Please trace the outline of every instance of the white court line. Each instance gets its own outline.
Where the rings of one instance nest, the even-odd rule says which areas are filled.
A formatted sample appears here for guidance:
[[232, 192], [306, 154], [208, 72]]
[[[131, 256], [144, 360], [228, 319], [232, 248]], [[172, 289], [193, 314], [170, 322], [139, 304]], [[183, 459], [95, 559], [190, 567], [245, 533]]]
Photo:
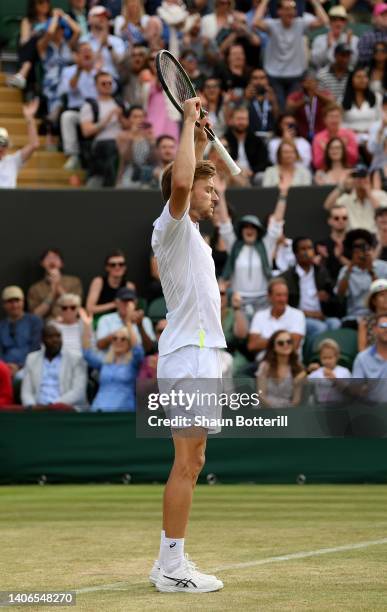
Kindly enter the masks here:
[[288, 555], [275, 556], [264, 559], [219, 567], [212, 571], [223, 571], [233, 569], [239, 569], [279, 562], [305, 558], [327, 554], [330, 554], [339, 552], [365, 548], [376, 545], [387, 544], [387, 538], [382, 539], [362, 542], [334, 547], [319, 549], [312, 551], [308, 551], [288, 554]]
[[[305, 551], [283, 555], [270, 557], [254, 561], [218, 567], [213, 570], [218, 572], [235, 569], [240, 569], [268, 564], [273, 563], [305, 558], [327, 554], [331, 554], [346, 551], [361, 549], [377, 545], [387, 544], [387, 538], [381, 539], [349, 544], [335, 547], [319, 549], [312, 551]], [[108, 590], [130, 590], [134, 585], [129, 585], [128, 582], [118, 582], [110, 584], [100, 585], [82, 588], [75, 590], [76, 594]]]

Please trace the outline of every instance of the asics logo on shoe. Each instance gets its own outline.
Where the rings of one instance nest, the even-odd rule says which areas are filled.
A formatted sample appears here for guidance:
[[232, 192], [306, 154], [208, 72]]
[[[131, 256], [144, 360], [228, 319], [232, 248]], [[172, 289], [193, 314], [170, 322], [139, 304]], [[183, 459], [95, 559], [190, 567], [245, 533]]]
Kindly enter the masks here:
[[172, 548], [176, 546], [176, 542], [174, 542], [170, 544], [169, 547]]
[[186, 588], [188, 588], [190, 584], [192, 587], [197, 588], [197, 586], [192, 580], [185, 578], [180, 579], [171, 577], [164, 575], [164, 578], [166, 578], [175, 582], [175, 586]]

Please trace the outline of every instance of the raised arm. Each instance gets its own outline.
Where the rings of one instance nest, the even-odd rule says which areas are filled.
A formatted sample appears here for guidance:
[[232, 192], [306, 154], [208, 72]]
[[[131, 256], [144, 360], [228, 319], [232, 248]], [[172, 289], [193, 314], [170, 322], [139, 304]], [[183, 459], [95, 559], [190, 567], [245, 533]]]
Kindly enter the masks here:
[[269, 0], [262, 0], [258, 5], [253, 20], [253, 27], [256, 27], [262, 31], [269, 32], [269, 26], [265, 23], [264, 18], [268, 8]]
[[177, 219], [181, 219], [186, 209], [189, 205], [189, 196], [192, 188], [196, 164], [195, 145], [194, 139], [195, 129], [195, 122], [200, 119], [200, 98], [197, 97], [186, 100], [184, 107], [184, 120], [181, 138], [172, 170], [172, 187], [169, 208], [171, 216]]
[[319, 0], [311, 0], [311, 3], [315, 11], [316, 17], [317, 19], [308, 26], [313, 29], [323, 26], [329, 27], [330, 24], [328, 15], [322, 6]]
[[272, 217], [276, 222], [280, 222], [284, 221], [287, 204], [287, 199], [288, 193], [290, 186], [290, 182], [288, 178], [280, 174], [279, 189], [279, 195]]
[[39, 139], [35, 121], [35, 116], [38, 109], [40, 101], [39, 98], [35, 98], [27, 104], [23, 105], [23, 113], [27, 124], [28, 138], [28, 144], [24, 146], [21, 150], [21, 155], [23, 163], [27, 161], [31, 156], [39, 147]]

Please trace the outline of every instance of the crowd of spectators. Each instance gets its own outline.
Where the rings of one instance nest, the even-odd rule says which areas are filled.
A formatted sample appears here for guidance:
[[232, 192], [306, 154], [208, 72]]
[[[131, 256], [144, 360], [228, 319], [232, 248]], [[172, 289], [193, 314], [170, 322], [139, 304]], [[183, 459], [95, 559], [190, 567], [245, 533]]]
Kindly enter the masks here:
[[[226, 176], [229, 183], [247, 187], [253, 185], [276, 186], [281, 172], [292, 176], [292, 185], [328, 184], [341, 185], [356, 163], [362, 163], [368, 168], [374, 188], [385, 188], [387, 105], [387, 4], [382, 2], [362, 3], [281, 0], [277, 2], [234, 0], [157, 0], [145, 2], [141, 0], [69, 0], [68, 11], [53, 7], [50, 0], [28, 0], [26, 16], [21, 21], [19, 43], [19, 67], [16, 73], [8, 76], [8, 86], [20, 88], [26, 100], [39, 98], [40, 131], [47, 134], [49, 146], [60, 146], [66, 156], [65, 169], [85, 168], [88, 186], [125, 187], [158, 187], [161, 167], [165, 164], [166, 141], [171, 155], [179, 139], [181, 118], [164, 94], [157, 79], [155, 59], [159, 49], [169, 48], [180, 60], [198, 91], [213, 127], [241, 168], [243, 174], [236, 179]], [[4, 128], [1, 132], [0, 186], [14, 186], [14, 177], [3, 181], [3, 174], [14, 173], [24, 160], [8, 159], [9, 171], [3, 158], [9, 138]], [[58, 135], [59, 145], [50, 137]]]
[[[387, 373], [387, 4], [377, 3], [365, 11], [362, 3], [322, 6], [318, 0], [306, 4], [290, 0], [239, 2], [231, 0], [141, 2], [137, 0], [93, 2], [70, 0], [68, 14], [44, 1], [32, 0], [21, 26], [19, 72], [9, 77], [9, 86], [23, 88], [30, 143], [16, 154], [8, 154], [9, 137], [4, 129], [0, 130], [0, 181], [3, 186], [15, 186], [17, 171], [38, 145], [34, 117], [38, 111], [48, 134], [59, 133], [67, 168], [86, 167], [90, 187], [158, 187], [163, 171], [174, 158], [179, 138], [180, 118], [164, 96], [156, 77], [155, 60], [158, 49], [169, 48], [178, 56], [200, 94], [212, 126], [243, 171], [234, 178], [211, 146], [205, 153], [217, 168], [215, 183], [219, 198], [214, 214], [212, 233], [205, 237], [211, 246], [220, 289], [222, 322], [228, 345], [222, 360], [225, 377], [255, 376], [265, 405], [281, 407], [300, 403], [304, 380], [325, 382], [315, 390], [317, 403], [344, 394], [343, 379], [379, 380], [380, 388], [373, 386], [372, 401], [384, 400], [383, 381]], [[107, 255], [103, 268], [84, 293], [80, 279], [63, 273], [63, 255], [51, 247], [41, 257], [42, 278], [25, 293], [16, 285], [3, 288], [4, 317], [0, 322], [0, 404], [20, 404], [31, 409], [106, 410], [135, 410], [135, 381], [156, 378], [158, 340], [166, 324], [156, 258], [151, 257], [148, 287], [143, 296], [127, 276], [124, 250], [116, 249]], [[332, 186], [324, 203], [328, 224], [321, 228], [321, 239], [313, 243], [306, 228], [296, 237], [283, 234], [289, 188], [311, 184]], [[267, 221], [251, 214], [240, 217], [227, 203], [228, 187], [278, 187], [280, 197]], [[346, 360], [343, 333], [355, 338], [355, 352]], [[356, 36], [350, 26], [360, 18], [369, 24]], [[323, 27], [314, 38], [309, 31]]]

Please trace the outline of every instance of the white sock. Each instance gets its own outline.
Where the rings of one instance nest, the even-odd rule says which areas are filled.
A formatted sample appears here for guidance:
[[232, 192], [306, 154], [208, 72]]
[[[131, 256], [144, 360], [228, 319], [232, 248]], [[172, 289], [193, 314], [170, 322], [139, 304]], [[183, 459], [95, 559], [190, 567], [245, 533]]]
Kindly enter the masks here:
[[161, 531], [160, 544], [159, 553], [158, 557], [159, 563], [162, 555], [162, 549], [165, 537], [165, 530], [163, 530]]
[[163, 569], [168, 572], [173, 572], [184, 560], [184, 538], [169, 538], [164, 535], [164, 541], [162, 547], [161, 546], [160, 564]]

